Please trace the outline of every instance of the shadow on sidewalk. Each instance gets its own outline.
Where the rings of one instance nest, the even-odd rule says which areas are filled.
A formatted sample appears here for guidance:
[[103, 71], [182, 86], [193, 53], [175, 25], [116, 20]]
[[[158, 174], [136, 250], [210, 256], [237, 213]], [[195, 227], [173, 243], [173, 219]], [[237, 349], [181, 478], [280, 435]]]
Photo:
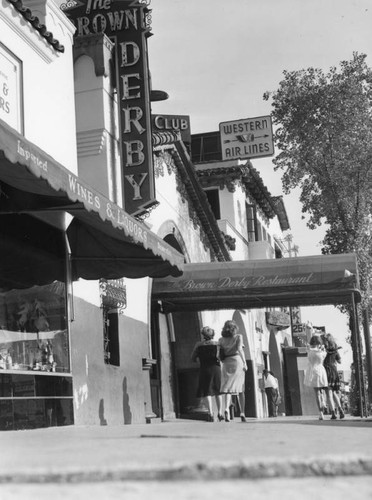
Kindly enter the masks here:
[[341, 421], [340, 419], [334, 420], [330, 420], [330, 416], [325, 416], [324, 420], [320, 421], [316, 416], [312, 416], [305, 419], [302, 417], [297, 419], [294, 417], [283, 417], [273, 418], [261, 420], [255, 420], [255, 423], [264, 425], [268, 423], [270, 424], [289, 425], [299, 424], [300, 425], [332, 426], [343, 427], [363, 427], [372, 428], [372, 418], [364, 419], [356, 417], [347, 417]]

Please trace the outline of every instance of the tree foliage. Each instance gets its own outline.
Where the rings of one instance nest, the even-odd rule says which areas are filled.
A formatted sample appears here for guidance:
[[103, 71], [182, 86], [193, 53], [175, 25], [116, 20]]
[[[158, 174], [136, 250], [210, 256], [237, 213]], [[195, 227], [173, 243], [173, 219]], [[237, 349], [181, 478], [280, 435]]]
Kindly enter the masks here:
[[275, 92], [266, 92], [263, 99], [272, 101], [275, 144], [280, 152], [274, 159], [275, 168], [283, 171], [282, 179], [284, 192], [288, 193], [295, 188], [300, 188], [300, 200], [303, 207], [302, 211], [308, 215], [308, 226], [312, 229], [325, 223], [327, 227], [322, 253], [334, 253], [357, 252], [362, 290], [367, 290], [372, 271], [371, 259], [372, 251], [371, 219], [372, 207], [372, 71], [366, 64], [366, 55], [355, 53], [350, 61], [342, 61], [338, 67], [333, 67], [326, 73], [319, 69], [310, 68], [298, 71], [284, 71], [284, 78]]

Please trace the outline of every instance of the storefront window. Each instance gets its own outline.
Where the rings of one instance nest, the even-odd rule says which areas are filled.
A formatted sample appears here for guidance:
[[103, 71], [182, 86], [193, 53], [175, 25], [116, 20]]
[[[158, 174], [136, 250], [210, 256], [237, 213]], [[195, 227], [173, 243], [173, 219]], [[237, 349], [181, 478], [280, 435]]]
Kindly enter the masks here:
[[0, 293], [0, 370], [15, 370], [45, 372], [69, 372], [69, 349], [66, 317], [65, 283], [56, 281], [50, 284], [23, 289], [14, 289]]
[[22, 62], [2, 44], [0, 42], [0, 119], [5, 121], [9, 125], [20, 133], [23, 133], [23, 81]]

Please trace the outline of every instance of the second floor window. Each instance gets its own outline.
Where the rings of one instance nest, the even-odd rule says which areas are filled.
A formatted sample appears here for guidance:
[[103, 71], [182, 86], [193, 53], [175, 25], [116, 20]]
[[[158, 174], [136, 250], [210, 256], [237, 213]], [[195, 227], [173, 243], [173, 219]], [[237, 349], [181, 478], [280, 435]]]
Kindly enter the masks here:
[[211, 189], [205, 190], [205, 193], [207, 197], [213, 213], [215, 217], [217, 220], [221, 219], [220, 205], [219, 194], [219, 190], [218, 188], [216, 189]]
[[250, 242], [259, 241], [258, 234], [257, 220], [256, 213], [256, 209], [254, 205], [250, 204], [246, 204], [247, 229], [248, 241]]

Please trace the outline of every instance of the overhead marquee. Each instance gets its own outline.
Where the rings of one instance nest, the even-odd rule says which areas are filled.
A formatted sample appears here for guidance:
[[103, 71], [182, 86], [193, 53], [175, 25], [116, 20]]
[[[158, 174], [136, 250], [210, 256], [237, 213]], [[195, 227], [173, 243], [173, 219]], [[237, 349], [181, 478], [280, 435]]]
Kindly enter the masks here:
[[184, 265], [184, 271], [181, 277], [168, 277], [154, 280], [152, 300], [161, 301], [163, 309], [168, 312], [175, 311], [230, 309], [243, 309], [309, 305], [341, 304], [351, 302], [353, 296], [355, 301], [359, 302], [361, 297], [358, 287], [357, 263], [355, 254], [344, 254], [340, 255], [327, 255], [290, 258], [246, 261], [214, 262]]

